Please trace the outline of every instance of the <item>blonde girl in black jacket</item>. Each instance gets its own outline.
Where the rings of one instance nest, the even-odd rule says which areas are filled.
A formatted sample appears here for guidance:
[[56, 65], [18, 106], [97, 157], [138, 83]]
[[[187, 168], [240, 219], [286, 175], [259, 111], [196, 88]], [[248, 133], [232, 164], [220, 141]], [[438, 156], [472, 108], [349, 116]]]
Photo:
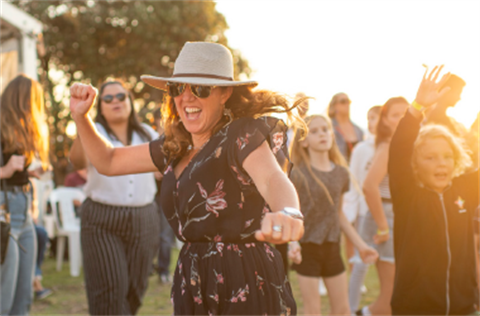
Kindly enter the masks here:
[[464, 174], [471, 161], [459, 141], [445, 127], [438, 125], [428, 125], [421, 128], [422, 110], [434, 104], [449, 89], [440, 89], [450, 74], [446, 74], [437, 84], [437, 79], [442, 67], [435, 67], [430, 74], [426, 72], [418, 90], [416, 98], [401, 121], [391, 141], [388, 170], [390, 177], [390, 186], [395, 216], [394, 233], [394, 241], [396, 265], [395, 284], [391, 303], [393, 315], [465, 315], [474, 313], [478, 298], [475, 264], [473, 216], [479, 202], [479, 172]]

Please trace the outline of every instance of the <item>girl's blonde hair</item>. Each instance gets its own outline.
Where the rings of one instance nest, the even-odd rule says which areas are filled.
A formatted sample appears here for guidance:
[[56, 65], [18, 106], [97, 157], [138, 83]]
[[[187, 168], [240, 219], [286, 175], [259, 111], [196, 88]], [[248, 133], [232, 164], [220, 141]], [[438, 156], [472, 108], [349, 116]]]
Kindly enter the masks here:
[[[336, 143], [332, 124], [330, 119], [323, 115], [311, 115], [304, 119], [307, 129], [298, 129], [295, 134], [293, 141], [291, 152], [291, 160], [295, 166], [305, 165], [310, 175], [315, 181], [325, 192], [329, 201], [332, 205], [334, 204], [333, 200], [326, 186], [314, 173], [311, 167], [308, 149], [302, 146], [302, 142], [308, 133], [308, 128], [311, 122], [316, 118], [320, 118], [326, 121], [332, 136], [332, 146], [328, 152], [329, 160], [336, 164], [344, 167], [348, 169], [348, 165], [345, 159], [341, 153]], [[292, 173], [292, 180], [303, 180], [308, 187], [306, 177], [297, 168]]]
[[49, 164], [48, 154], [49, 146], [48, 127], [45, 122], [44, 111], [44, 93], [40, 83], [25, 75], [19, 75], [8, 84], [1, 96], [0, 114], [1, 132], [2, 149], [4, 153], [13, 154], [19, 153], [26, 156], [26, 165], [30, 164], [34, 158], [39, 158], [42, 163], [42, 167], [46, 170]]
[[471, 165], [472, 163], [471, 159], [467, 152], [467, 149], [463, 145], [463, 141], [455, 136], [445, 127], [441, 125], [430, 124], [421, 128], [421, 129], [414, 144], [412, 159], [412, 166], [415, 176], [418, 181], [418, 169], [415, 158], [419, 150], [427, 139], [436, 138], [442, 138], [447, 141], [454, 153], [454, 166], [453, 177], [457, 177], [464, 173]]

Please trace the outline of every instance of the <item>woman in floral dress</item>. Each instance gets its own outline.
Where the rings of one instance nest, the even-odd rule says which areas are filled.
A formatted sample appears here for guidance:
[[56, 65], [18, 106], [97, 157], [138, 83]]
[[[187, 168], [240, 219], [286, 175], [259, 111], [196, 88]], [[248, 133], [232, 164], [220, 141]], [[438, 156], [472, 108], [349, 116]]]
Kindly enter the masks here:
[[87, 114], [97, 94], [94, 88], [88, 85], [76, 84], [72, 86], [70, 108], [89, 160], [102, 174], [111, 175], [148, 172], [159, 170], [164, 173], [161, 191], [161, 206], [177, 237], [184, 242], [176, 268], [171, 296], [175, 315], [217, 315], [221, 314], [282, 315], [296, 314], [296, 305], [284, 271], [281, 256], [269, 243], [282, 243], [300, 239], [303, 234], [303, 223], [295, 190], [285, 173], [290, 168], [286, 146], [286, 126], [281, 120], [260, 115], [275, 112], [286, 112], [290, 110], [286, 99], [270, 91], [253, 91], [256, 81], [233, 81], [233, 63], [231, 53], [222, 45], [210, 43], [186, 43], [176, 62], [173, 76], [169, 78], [141, 76], [146, 83], [168, 92], [162, 110], [165, 121], [165, 135], [147, 145], [119, 148], [113, 148], [98, 135]]

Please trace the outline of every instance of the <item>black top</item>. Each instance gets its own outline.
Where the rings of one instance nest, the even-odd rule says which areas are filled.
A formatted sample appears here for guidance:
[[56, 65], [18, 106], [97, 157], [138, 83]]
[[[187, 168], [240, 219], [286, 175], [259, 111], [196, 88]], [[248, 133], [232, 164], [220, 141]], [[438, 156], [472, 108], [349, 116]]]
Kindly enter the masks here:
[[450, 186], [441, 194], [419, 185], [414, 178], [411, 163], [414, 142], [420, 129], [420, 121], [407, 112], [400, 122], [390, 144], [388, 171], [390, 178], [390, 187], [395, 217], [394, 230], [394, 240], [396, 268], [394, 289], [391, 303], [393, 315], [440, 315], [450, 314], [463, 315], [475, 313], [475, 304], [478, 304], [478, 291], [476, 279], [474, 236], [474, 215], [479, 202], [479, 171], [454, 178]]
[[300, 208], [305, 217], [304, 222], [305, 232], [300, 242], [309, 243], [321, 244], [325, 242], [340, 242], [340, 225], [338, 212], [340, 203], [342, 196], [349, 188], [349, 174], [346, 168], [335, 164], [333, 168], [330, 172], [325, 172], [312, 168], [312, 170], [316, 177], [321, 180], [328, 189], [329, 193], [333, 201], [333, 205], [329, 200], [325, 191], [315, 180], [304, 163], [292, 169], [292, 181], [295, 186], [298, 193], [300, 204]]
[[[14, 172], [12, 176], [5, 181], [8, 187], [9, 186], [22, 186], [28, 184], [28, 179], [29, 175], [27, 170], [28, 166], [26, 166], [23, 171], [18, 171]], [[2, 167], [7, 164], [10, 158], [13, 154], [7, 154], [2, 152], [3, 160], [3, 162]], [[0, 187], [3, 187], [3, 181], [0, 181]], [[15, 153], [15, 155], [19, 155], [19, 153]], [[2, 143], [2, 147], [3, 149], [3, 145]]]
[[179, 159], [173, 161], [170, 165], [166, 165], [167, 158], [163, 154], [162, 148], [164, 136], [150, 143], [150, 149], [153, 161], [159, 170], [164, 172], [161, 189], [162, 206], [168, 219], [179, 239], [183, 241], [200, 242], [210, 241], [218, 235], [222, 236], [222, 241], [235, 242], [247, 242], [254, 241], [253, 234], [260, 226], [260, 220], [266, 206], [265, 202], [248, 175], [241, 165], [247, 156], [267, 139], [279, 161], [286, 162], [288, 155], [286, 150], [284, 132], [285, 123], [272, 117], [264, 117], [259, 119], [241, 118], [234, 121], [214, 135], [210, 139], [185, 168], [180, 176], [176, 180], [173, 170]]
[[286, 125], [281, 121], [272, 117], [263, 117], [258, 119], [248, 118], [239, 118], [216, 133], [192, 159], [177, 180], [173, 170], [179, 159], [167, 164], [168, 159], [162, 151], [164, 136], [150, 143], [150, 150], [153, 162], [164, 175], [161, 185], [160, 203], [165, 215], [177, 237], [185, 243], [179, 255], [172, 293], [174, 314], [256, 314], [294, 314], [296, 309], [290, 287], [285, 275], [280, 254], [270, 245], [256, 241], [254, 234], [260, 227], [260, 223], [264, 213], [270, 211], [252, 180], [242, 166], [245, 159], [266, 140], [280, 164], [288, 164], [288, 154], [286, 144]]

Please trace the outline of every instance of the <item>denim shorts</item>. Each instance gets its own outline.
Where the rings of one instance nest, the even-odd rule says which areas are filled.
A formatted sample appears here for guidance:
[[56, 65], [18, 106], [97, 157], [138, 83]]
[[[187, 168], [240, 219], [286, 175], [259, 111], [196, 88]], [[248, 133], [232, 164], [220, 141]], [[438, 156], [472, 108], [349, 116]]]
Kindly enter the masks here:
[[[381, 261], [393, 263], [395, 262], [394, 255], [393, 232], [394, 215], [393, 211], [393, 207], [391, 202], [382, 201], [383, 208], [388, 224], [389, 230], [389, 234], [390, 238], [386, 242], [379, 244], [375, 244], [373, 240], [373, 236], [376, 235], [378, 227], [370, 212], [369, 212], [364, 216], [359, 217], [357, 229], [360, 236], [367, 244], [377, 250], [379, 256], [379, 260]], [[355, 256], [349, 261], [352, 263], [358, 263], [362, 262], [362, 261], [357, 251], [355, 251]]]

